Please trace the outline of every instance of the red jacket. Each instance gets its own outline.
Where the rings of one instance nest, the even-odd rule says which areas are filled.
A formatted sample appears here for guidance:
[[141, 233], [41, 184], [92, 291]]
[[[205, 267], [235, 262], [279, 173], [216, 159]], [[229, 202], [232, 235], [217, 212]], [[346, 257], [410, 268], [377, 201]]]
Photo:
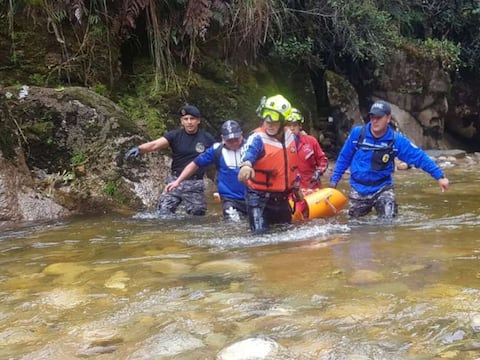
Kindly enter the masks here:
[[298, 140], [299, 170], [301, 177], [301, 188], [321, 188], [321, 182], [311, 184], [310, 181], [316, 169], [318, 169], [323, 174], [326, 170], [328, 166], [328, 160], [319, 143], [313, 136], [309, 135], [302, 131], [299, 135]]

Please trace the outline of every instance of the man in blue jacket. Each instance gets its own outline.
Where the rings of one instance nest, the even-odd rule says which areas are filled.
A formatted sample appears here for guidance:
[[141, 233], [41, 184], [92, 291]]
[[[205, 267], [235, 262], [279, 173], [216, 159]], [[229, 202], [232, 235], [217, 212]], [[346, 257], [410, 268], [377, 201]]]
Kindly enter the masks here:
[[243, 133], [239, 124], [233, 120], [228, 120], [222, 126], [221, 136], [223, 142], [214, 144], [203, 153], [197, 156], [193, 161], [188, 164], [176, 179], [168, 184], [165, 189], [167, 193], [171, 192], [175, 189], [185, 180], [194, 174], [200, 169], [204, 169], [210, 165], [214, 164], [217, 168], [217, 185], [222, 204], [223, 213], [225, 218], [235, 218], [236, 211], [246, 216], [245, 191], [245, 186], [241, 183], [237, 179], [240, 168], [241, 158], [241, 149], [244, 143]]
[[393, 188], [393, 179], [392, 175], [395, 169], [394, 160], [396, 156], [402, 161], [425, 171], [437, 180], [442, 192], [448, 190], [449, 182], [440, 168], [424, 151], [413, 144], [407, 137], [397, 132], [389, 125], [391, 120], [391, 107], [389, 103], [379, 100], [372, 105], [368, 115], [370, 120], [366, 125], [354, 127], [341, 150], [329, 184], [335, 188], [346, 170], [350, 167], [350, 176], [349, 215], [353, 217], [359, 217], [367, 215], [374, 207], [379, 217], [392, 218], [397, 214], [397, 205]]

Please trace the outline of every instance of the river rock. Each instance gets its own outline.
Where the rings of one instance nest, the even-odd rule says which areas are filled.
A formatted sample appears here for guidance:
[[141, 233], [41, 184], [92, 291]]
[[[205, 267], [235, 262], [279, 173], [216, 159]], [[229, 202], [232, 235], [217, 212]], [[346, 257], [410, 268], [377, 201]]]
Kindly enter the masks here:
[[275, 341], [267, 338], [249, 338], [233, 344], [223, 349], [217, 356], [216, 360], [251, 360], [274, 359], [274, 357], [278, 355], [280, 347]]
[[171, 260], [159, 260], [161, 261], [149, 262], [148, 264], [153, 272], [157, 273], [170, 274], [183, 274], [188, 273], [192, 270], [190, 265]]
[[348, 280], [349, 283], [358, 285], [365, 284], [375, 283], [383, 280], [384, 279], [383, 275], [377, 272], [371, 270], [361, 269], [356, 271], [352, 274], [352, 275]]
[[407, 170], [411, 167], [408, 164], [402, 161], [395, 159], [396, 169], [399, 170]]
[[55, 263], [48, 266], [43, 270], [43, 274], [48, 275], [61, 275], [65, 277], [67, 281], [72, 280], [79, 275], [90, 270], [90, 268], [86, 266], [76, 263]]
[[132, 360], [141, 359], [159, 359], [168, 358], [203, 347], [205, 346], [202, 341], [187, 333], [179, 332], [170, 333], [170, 328], [167, 328], [165, 333], [160, 334], [147, 339], [144, 345], [130, 356], [127, 358]]
[[59, 288], [53, 290], [49, 292], [42, 298], [41, 302], [46, 305], [61, 309], [71, 309], [85, 303], [87, 300], [84, 294], [77, 289], [65, 289]]
[[472, 318], [471, 322], [471, 326], [473, 330], [475, 333], [479, 333], [480, 331], [480, 314], [475, 314]]
[[126, 288], [126, 284], [130, 279], [125, 271], [117, 271], [117, 272], [108, 279], [107, 279], [105, 283], [105, 287], [115, 289], [119, 289], [123, 290]]
[[195, 267], [195, 273], [220, 273], [239, 274], [248, 273], [252, 272], [256, 267], [252, 264], [241, 260], [230, 259], [226, 260], [222, 260], [205, 262], [200, 264]]

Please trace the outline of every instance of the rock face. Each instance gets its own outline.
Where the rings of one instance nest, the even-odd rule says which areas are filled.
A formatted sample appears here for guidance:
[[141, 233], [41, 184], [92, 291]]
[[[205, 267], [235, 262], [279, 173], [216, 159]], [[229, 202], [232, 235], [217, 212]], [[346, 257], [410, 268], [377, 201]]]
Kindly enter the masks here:
[[480, 100], [478, 96], [480, 89], [480, 83], [476, 82], [475, 83], [469, 82], [465, 79], [461, 79], [454, 82], [452, 90], [449, 96], [449, 102], [451, 106], [449, 106], [448, 114], [445, 126], [448, 131], [465, 147], [471, 151], [478, 151], [480, 140]]
[[[379, 98], [391, 102], [392, 108], [393, 122], [397, 128], [411, 139], [416, 145], [426, 149], [443, 149], [447, 148], [444, 138], [445, 124], [448, 108], [447, 96], [451, 87], [449, 75], [441, 69], [440, 65], [411, 56], [407, 51], [398, 51], [386, 66], [378, 86], [370, 100], [369, 105]], [[337, 148], [340, 148], [353, 125], [362, 123], [361, 119], [366, 117], [369, 108], [359, 109], [359, 96], [351, 84], [346, 80], [335, 74], [327, 75], [329, 101], [333, 109], [332, 116], [336, 131], [337, 143]]]
[[327, 71], [325, 75], [327, 84], [327, 91], [330, 104], [333, 110], [331, 116], [331, 120], [334, 124], [335, 131], [330, 136], [336, 139], [336, 144], [335, 148], [338, 152], [348, 136], [350, 130], [353, 125], [358, 125], [362, 123], [362, 116], [360, 112], [358, 95], [354, 87], [344, 78], [332, 72]]
[[154, 207], [163, 188], [170, 160], [168, 156], [157, 153], [147, 155], [133, 161], [124, 162], [123, 155], [127, 149], [146, 140], [141, 131], [128, 121], [119, 107], [109, 100], [87, 89], [74, 87], [57, 90], [47, 88], [33, 87], [16, 91], [12, 89], [0, 89], [1, 140], [0, 145], [0, 224], [15, 221], [54, 219], [75, 214], [96, 213], [121, 209]]
[[451, 82], [448, 73], [444, 71], [439, 63], [413, 55], [406, 50], [397, 52], [386, 66], [385, 73], [380, 82], [378, 91], [373, 92], [375, 96], [389, 101], [393, 106], [392, 111], [399, 128], [403, 132], [417, 145], [427, 149], [442, 148], [446, 147], [442, 137], [445, 129], [445, 119], [448, 109], [447, 96], [451, 87]]
[[69, 210], [57, 204], [45, 194], [39, 193], [32, 188], [33, 180], [30, 174], [21, 152], [16, 159], [16, 165], [0, 156], [0, 223], [7, 221], [25, 221], [57, 218], [67, 216], [71, 213]]

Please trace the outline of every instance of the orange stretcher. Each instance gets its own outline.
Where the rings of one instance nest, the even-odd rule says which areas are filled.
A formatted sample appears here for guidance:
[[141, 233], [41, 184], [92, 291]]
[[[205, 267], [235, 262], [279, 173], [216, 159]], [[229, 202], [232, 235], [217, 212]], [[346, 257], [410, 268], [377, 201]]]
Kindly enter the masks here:
[[[317, 189], [310, 193], [304, 195], [304, 202], [295, 204], [295, 211], [292, 216], [293, 219], [298, 220], [333, 217], [338, 214], [345, 206], [347, 202], [346, 196], [339, 190], [332, 188], [323, 188], [321, 189]], [[293, 210], [293, 200], [290, 200], [290, 204]]]

